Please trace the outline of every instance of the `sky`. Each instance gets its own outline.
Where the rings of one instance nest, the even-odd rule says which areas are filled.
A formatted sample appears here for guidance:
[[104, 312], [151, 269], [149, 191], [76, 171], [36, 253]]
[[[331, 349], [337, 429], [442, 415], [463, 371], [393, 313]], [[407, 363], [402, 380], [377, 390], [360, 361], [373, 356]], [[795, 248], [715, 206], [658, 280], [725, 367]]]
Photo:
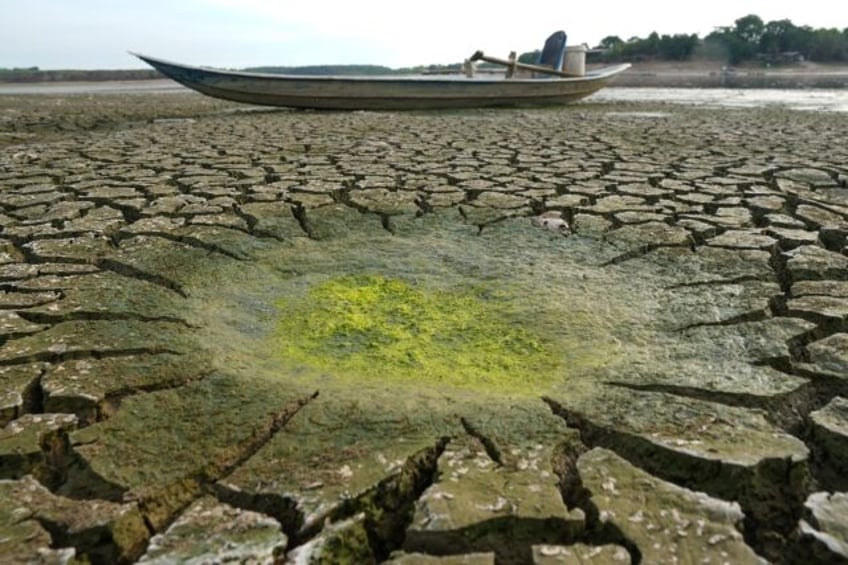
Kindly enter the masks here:
[[537, 0], [532, 3], [461, 0], [429, 0], [421, 2], [358, 0], [0, 0], [0, 68], [37, 67], [44, 69], [144, 69], [144, 64], [128, 54], [128, 50], [188, 64], [233, 68], [264, 65], [371, 64], [399, 67], [463, 61], [479, 48], [491, 56], [506, 57], [512, 49], [520, 53], [541, 48], [547, 36], [560, 29], [566, 31], [569, 44], [597, 45], [605, 36], [646, 37], [651, 33], [707, 35], [717, 27], [734, 25], [735, 20], [753, 13], [765, 21], [788, 19], [798, 26], [845, 29], [848, 25], [848, 2], [841, 0], [706, 0], [675, 3], [669, 0], [599, 0], [591, 1]]

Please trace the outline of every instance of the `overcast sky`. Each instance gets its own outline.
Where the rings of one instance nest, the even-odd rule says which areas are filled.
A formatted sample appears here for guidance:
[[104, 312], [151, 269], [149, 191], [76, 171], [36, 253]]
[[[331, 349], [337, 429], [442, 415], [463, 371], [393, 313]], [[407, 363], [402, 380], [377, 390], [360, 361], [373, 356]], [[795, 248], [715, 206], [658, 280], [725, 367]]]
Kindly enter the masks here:
[[143, 63], [127, 54], [129, 50], [185, 63], [233, 68], [262, 65], [375, 64], [397, 67], [461, 61], [479, 48], [492, 55], [505, 57], [511, 49], [520, 53], [540, 48], [548, 35], [561, 28], [567, 32], [569, 44], [587, 43], [594, 46], [607, 35], [647, 37], [653, 30], [661, 34], [696, 33], [702, 38], [718, 26], [732, 26], [736, 19], [752, 13], [766, 21], [788, 19], [798, 26], [845, 29], [848, 25], [848, 2], [842, 0], [708, 0], [676, 3], [668, 0], [598, 0], [594, 1], [540, 0], [533, 2], [430, 0], [422, 2], [355, 0], [0, 0], [0, 68], [36, 66], [43, 69], [143, 68]]

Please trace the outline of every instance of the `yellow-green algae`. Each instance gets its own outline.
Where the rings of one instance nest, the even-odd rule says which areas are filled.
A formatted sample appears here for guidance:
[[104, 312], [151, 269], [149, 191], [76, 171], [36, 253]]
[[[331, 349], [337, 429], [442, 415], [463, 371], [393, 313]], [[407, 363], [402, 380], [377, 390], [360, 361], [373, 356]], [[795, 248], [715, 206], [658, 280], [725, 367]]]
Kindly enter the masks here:
[[285, 359], [321, 371], [328, 371], [350, 377], [371, 377], [438, 382], [465, 387], [481, 386], [524, 390], [531, 389], [551, 379], [562, 363], [553, 344], [516, 321], [508, 319], [499, 307], [508, 298], [479, 287], [443, 290], [430, 290], [419, 288], [403, 280], [379, 275], [349, 275], [331, 279], [312, 287], [299, 299], [282, 299], [276, 302], [282, 316], [277, 327], [278, 352]]

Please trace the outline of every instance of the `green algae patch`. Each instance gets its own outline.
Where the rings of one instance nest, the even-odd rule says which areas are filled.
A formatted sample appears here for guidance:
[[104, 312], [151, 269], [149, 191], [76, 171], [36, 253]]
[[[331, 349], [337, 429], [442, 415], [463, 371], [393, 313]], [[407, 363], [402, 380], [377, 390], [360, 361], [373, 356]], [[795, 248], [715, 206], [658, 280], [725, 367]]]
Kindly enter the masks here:
[[323, 372], [332, 372], [350, 377], [380, 377], [412, 382], [423, 380], [465, 387], [479, 386], [526, 390], [535, 388], [553, 378], [561, 363], [553, 344], [505, 314], [508, 297], [481, 287], [431, 290], [420, 288], [401, 279], [375, 275], [352, 275], [331, 279], [312, 287], [299, 299], [282, 299], [276, 303], [281, 315], [276, 332], [279, 354], [286, 360]]

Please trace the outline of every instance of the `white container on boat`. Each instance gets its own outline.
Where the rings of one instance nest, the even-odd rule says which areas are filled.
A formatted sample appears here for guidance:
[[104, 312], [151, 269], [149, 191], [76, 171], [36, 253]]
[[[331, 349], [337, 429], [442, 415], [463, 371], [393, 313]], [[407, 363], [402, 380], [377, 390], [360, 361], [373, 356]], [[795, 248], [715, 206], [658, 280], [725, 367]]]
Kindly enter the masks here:
[[567, 46], [565, 51], [564, 68], [564, 72], [576, 76], [585, 76], [585, 63], [587, 47], [584, 43], [580, 45]]

